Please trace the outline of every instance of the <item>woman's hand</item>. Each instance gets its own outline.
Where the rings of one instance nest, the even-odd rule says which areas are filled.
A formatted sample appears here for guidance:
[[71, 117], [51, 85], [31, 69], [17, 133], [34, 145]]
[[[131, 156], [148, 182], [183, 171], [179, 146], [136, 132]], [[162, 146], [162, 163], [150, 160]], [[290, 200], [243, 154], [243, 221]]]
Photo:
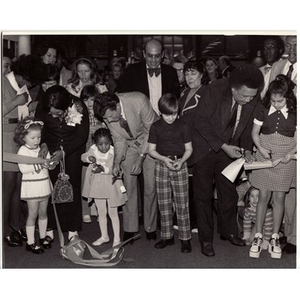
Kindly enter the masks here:
[[53, 162], [56, 164], [58, 164], [63, 157], [63, 152], [62, 150], [58, 150], [54, 152], [50, 160], [50, 163]]
[[262, 147], [261, 147], [258, 149], [262, 156], [266, 159], [271, 159], [272, 157], [272, 151], [264, 148]]
[[288, 163], [294, 158], [295, 154], [291, 153], [288, 153], [281, 161], [282, 163], [287, 164]]
[[12, 101], [15, 107], [26, 104], [28, 100], [29, 95], [27, 94], [29, 93], [25, 92], [24, 93], [17, 95]]

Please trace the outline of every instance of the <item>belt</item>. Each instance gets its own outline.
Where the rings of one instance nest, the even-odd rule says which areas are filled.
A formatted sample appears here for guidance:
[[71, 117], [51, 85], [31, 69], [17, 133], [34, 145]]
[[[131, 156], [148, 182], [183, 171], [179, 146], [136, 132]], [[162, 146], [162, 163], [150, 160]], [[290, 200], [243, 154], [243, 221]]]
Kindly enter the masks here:
[[184, 156], [182, 155], [176, 155], [172, 156], [166, 156], [172, 160], [175, 160], [180, 159]]
[[13, 124], [18, 123], [18, 118], [4, 118], [3, 121], [4, 124]]

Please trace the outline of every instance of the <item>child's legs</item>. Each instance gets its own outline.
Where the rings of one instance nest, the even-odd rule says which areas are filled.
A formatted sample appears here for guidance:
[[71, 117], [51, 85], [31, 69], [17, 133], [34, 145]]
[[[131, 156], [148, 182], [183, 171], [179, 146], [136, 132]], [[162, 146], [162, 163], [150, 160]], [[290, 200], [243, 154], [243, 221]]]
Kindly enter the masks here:
[[108, 213], [111, 220], [113, 232], [114, 234], [114, 241], [120, 241], [120, 222], [118, 214], [118, 208], [116, 207], [110, 207], [109, 198], [107, 201], [108, 209]]
[[99, 218], [99, 225], [101, 233], [101, 237], [104, 239], [108, 239], [107, 220], [107, 203], [106, 199], [94, 199], [96, 207], [97, 207]]
[[37, 201], [27, 201], [28, 209], [28, 217], [26, 222], [26, 226], [27, 242], [29, 245], [34, 243], [35, 241], [35, 223], [38, 215], [39, 209], [39, 202]]
[[273, 192], [273, 233], [279, 233], [279, 231], [281, 224], [283, 216], [284, 210], [284, 204], [286, 192]]
[[47, 215], [48, 199], [40, 202], [39, 203], [38, 222], [39, 232], [40, 238], [45, 238], [46, 234], [47, 224], [48, 218], [47, 220]]
[[156, 162], [155, 176], [156, 184], [158, 200], [158, 204], [161, 217], [161, 239], [169, 239], [173, 237], [173, 225], [172, 202], [173, 204], [172, 197], [172, 193], [170, 180], [169, 175], [169, 169], [161, 162]]
[[191, 239], [190, 223], [189, 210], [188, 184], [188, 173], [187, 168], [185, 163], [181, 170], [176, 172], [172, 172], [171, 177], [172, 178], [171, 182], [176, 211], [177, 215], [177, 221], [179, 232], [179, 240], [187, 240]]
[[266, 214], [268, 203], [270, 199], [271, 195], [271, 191], [264, 190], [260, 190], [259, 199], [257, 204], [256, 217], [256, 227], [257, 233], [263, 233], [263, 226]]

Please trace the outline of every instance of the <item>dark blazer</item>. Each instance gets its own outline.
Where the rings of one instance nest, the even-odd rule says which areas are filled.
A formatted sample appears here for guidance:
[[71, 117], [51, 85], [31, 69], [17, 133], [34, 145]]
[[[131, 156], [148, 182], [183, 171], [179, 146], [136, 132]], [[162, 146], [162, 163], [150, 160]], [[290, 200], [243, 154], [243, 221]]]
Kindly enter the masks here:
[[[121, 93], [126, 92], [137, 91], [141, 92], [149, 98], [149, 88], [148, 84], [146, 62], [141, 62], [137, 63], [131, 65], [126, 69], [124, 74], [123, 79], [117, 91]], [[166, 93], [171, 93], [175, 95], [179, 98], [180, 94], [180, 87], [176, 71], [173, 67], [169, 66], [170, 65], [161, 64], [162, 89], [162, 95]]]
[[[196, 92], [190, 100], [186, 103], [186, 100], [189, 93], [191, 89], [190, 88], [186, 88], [181, 94], [179, 101], [179, 120], [184, 123], [188, 125], [192, 136], [192, 141], [193, 147], [199, 143], [203, 142], [201, 137], [197, 132], [194, 126], [193, 125], [193, 121], [197, 112], [197, 108], [199, 104], [202, 100], [202, 96], [206, 88], [207, 87], [202, 85]], [[194, 153], [195, 149], [194, 149], [192, 154], [188, 160], [188, 162], [187, 160], [189, 166], [193, 164], [194, 162]], [[201, 139], [200, 141], [198, 140]]]
[[[194, 163], [206, 155], [211, 151], [219, 152], [221, 150], [221, 146], [225, 143], [229, 144], [229, 140], [224, 134], [224, 129], [228, 125], [232, 101], [232, 94], [228, 79], [221, 79], [211, 83], [205, 89], [200, 102], [196, 109], [196, 113], [192, 122], [197, 134], [193, 139], [194, 159], [192, 163]], [[261, 99], [259, 93], [253, 98], [252, 101], [242, 106], [242, 109], [239, 123], [235, 133], [230, 143], [231, 145], [235, 145], [252, 151], [253, 143], [251, 133], [254, 117], [254, 110], [260, 106]]]

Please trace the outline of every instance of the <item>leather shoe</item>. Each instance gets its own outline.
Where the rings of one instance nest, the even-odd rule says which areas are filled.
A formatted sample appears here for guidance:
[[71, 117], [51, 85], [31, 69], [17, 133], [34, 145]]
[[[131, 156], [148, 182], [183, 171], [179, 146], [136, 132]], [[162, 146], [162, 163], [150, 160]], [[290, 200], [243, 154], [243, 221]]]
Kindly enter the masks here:
[[227, 237], [226, 237], [222, 235], [221, 234], [220, 239], [226, 241], [224, 240], [228, 240], [232, 245], [239, 246], [246, 246], [246, 245], [245, 241], [236, 236], [235, 236], [231, 234]]
[[31, 252], [35, 254], [40, 254], [44, 253], [44, 250], [39, 246], [35, 244], [37, 243], [34, 243], [30, 245], [28, 244], [26, 244], [26, 251]]
[[52, 248], [52, 245], [51, 244], [53, 240], [48, 236], [46, 236], [46, 237], [39, 240], [40, 245], [44, 248], [42, 249], [48, 249]]
[[24, 229], [20, 229], [22, 230], [18, 230], [17, 233], [22, 241], [27, 241], [27, 237], [26, 233]]
[[184, 253], [190, 253], [192, 250], [191, 244], [189, 240], [185, 240], [187, 241], [181, 241], [181, 252]]
[[287, 237], [285, 236], [283, 236], [279, 238], [280, 245], [281, 244], [287, 244]]
[[213, 249], [213, 244], [210, 242], [202, 241], [204, 242], [200, 242], [201, 246], [201, 253], [208, 257], [215, 256], [214, 247]]
[[292, 243], [288, 243], [283, 247], [282, 252], [286, 252], [288, 254], [295, 254], [296, 252], [296, 245], [290, 244]]
[[173, 237], [169, 239], [163, 239], [158, 242], [155, 244], [155, 248], [160, 249], [162, 249], [169, 245], [174, 245], [174, 237]]
[[154, 232], [146, 232], [147, 239], [150, 240], [156, 240], [157, 238], [157, 236], [156, 231], [152, 231]]
[[[132, 232], [125, 232], [124, 230], [123, 241], [125, 241], [133, 237], [134, 237], [134, 233]], [[133, 244], [134, 242], [134, 240], [132, 240], [128, 243]]]
[[22, 241], [18, 241], [14, 240], [11, 239], [11, 236], [6, 236], [4, 239], [4, 240], [9, 247], [21, 247], [23, 245]]

